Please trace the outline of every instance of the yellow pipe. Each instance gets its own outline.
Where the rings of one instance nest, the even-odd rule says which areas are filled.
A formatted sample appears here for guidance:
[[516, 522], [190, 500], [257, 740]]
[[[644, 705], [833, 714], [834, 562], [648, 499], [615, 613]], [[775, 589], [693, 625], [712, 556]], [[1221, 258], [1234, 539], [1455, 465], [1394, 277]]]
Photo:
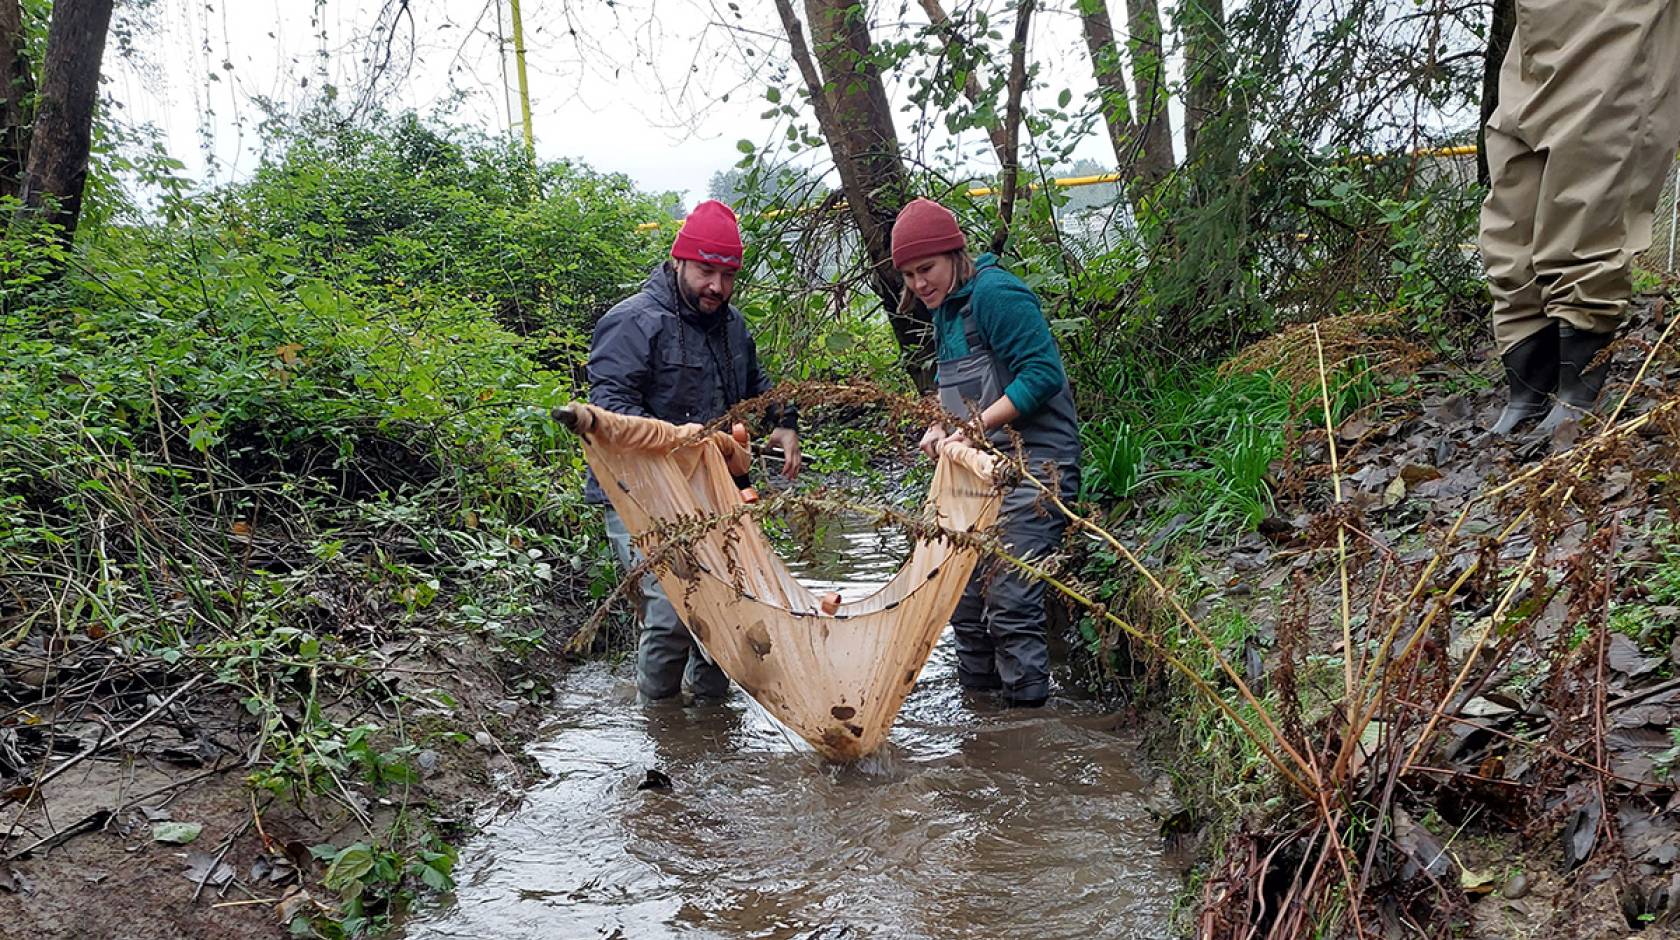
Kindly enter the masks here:
[[[1080, 186], [1110, 184], [1121, 182], [1125, 178], [1117, 173], [1110, 173], [1078, 177], [1058, 178], [1051, 181], [1051, 185], [1061, 188], [1071, 188]], [[991, 187], [976, 187], [968, 189], [966, 194], [972, 198], [979, 198], [997, 195], [999, 191]], [[1029, 185], [1028, 189], [1038, 188]]]
[[512, 27], [515, 51], [517, 77], [521, 104], [523, 139], [528, 152], [534, 152], [534, 145], [531, 106], [526, 64], [526, 49], [524, 44], [520, 0], [510, 0]]

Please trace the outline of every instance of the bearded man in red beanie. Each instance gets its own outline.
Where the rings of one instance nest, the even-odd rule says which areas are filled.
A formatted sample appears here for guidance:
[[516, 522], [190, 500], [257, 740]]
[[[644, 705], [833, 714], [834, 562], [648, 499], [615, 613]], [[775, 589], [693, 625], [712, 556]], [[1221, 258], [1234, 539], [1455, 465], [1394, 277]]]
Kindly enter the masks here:
[[[587, 367], [591, 403], [616, 413], [661, 419], [675, 424], [712, 422], [742, 400], [759, 396], [772, 388], [740, 312], [729, 304], [744, 254], [738, 221], [729, 206], [711, 199], [696, 206], [686, 219], [671, 248], [670, 258], [654, 271], [638, 293], [609, 310], [595, 328]], [[728, 677], [706, 658], [651, 572], [642, 578], [637, 669], [637, 688], [645, 700], [669, 699], [680, 694], [685, 683], [695, 701], [720, 701], [728, 695]], [[769, 443], [784, 454], [783, 473], [790, 480], [799, 473], [801, 461], [795, 408], [790, 405], [768, 408]], [[607, 533], [626, 572], [642, 561], [621, 518], [609, 506], [606, 510]], [[586, 486], [586, 501], [607, 506], [608, 501], [591, 473]]]

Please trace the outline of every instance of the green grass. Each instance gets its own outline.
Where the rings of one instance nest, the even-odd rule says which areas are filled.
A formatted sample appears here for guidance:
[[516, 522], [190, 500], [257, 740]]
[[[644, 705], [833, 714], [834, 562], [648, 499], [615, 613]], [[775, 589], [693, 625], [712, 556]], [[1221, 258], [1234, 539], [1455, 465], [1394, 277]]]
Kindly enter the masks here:
[[1084, 497], [1150, 503], [1159, 520], [1188, 512], [1193, 520], [1187, 528], [1206, 533], [1253, 527], [1273, 508], [1268, 475], [1271, 465], [1284, 454], [1285, 433], [1292, 411], [1289, 391], [1269, 376], [1222, 377], [1212, 368], [1198, 367], [1152, 370], [1145, 367], [1130, 375], [1124, 367], [1113, 370], [1112, 407], [1087, 423]]
[[[1316, 387], [1300, 392], [1267, 373], [1224, 375], [1212, 365], [1167, 365], [1139, 359], [1108, 364], [1094, 377], [1101, 399], [1083, 428], [1086, 451], [1082, 497], [1116, 502], [1146, 512], [1153, 526], [1182, 515], [1189, 518], [1181, 530], [1207, 538], [1252, 529], [1274, 509], [1272, 469], [1285, 454], [1292, 421], [1302, 430], [1321, 428], [1324, 421]], [[1380, 400], [1386, 392], [1365, 362], [1350, 360], [1329, 377], [1332, 419], [1337, 423]]]

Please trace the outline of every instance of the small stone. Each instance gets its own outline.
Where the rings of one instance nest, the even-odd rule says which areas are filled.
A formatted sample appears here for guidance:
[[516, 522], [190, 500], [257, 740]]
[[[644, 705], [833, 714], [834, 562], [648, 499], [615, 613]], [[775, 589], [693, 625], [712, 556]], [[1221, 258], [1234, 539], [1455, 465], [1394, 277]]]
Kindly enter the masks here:
[[441, 756], [436, 750], [426, 749], [416, 753], [415, 761], [420, 773], [424, 777], [428, 777], [436, 773], [441, 763]]
[[1507, 880], [1501, 891], [1502, 897], [1512, 900], [1523, 898], [1529, 893], [1531, 886], [1528, 876], [1522, 872], [1517, 872]]

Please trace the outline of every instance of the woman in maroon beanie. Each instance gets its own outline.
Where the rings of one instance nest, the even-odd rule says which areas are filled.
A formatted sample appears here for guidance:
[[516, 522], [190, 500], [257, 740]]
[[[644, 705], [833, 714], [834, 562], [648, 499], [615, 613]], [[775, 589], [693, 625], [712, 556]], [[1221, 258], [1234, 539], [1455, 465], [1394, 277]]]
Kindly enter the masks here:
[[[900, 211], [891, 234], [893, 262], [904, 278], [901, 312], [929, 311], [935, 329], [939, 394], [942, 407], [963, 422], [978, 416], [990, 439], [1006, 453], [1013, 452], [1010, 430], [1020, 438], [1029, 468], [1041, 482], [1057, 481], [1063, 498], [1072, 499], [1078, 488], [1081, 449], [1078, 418], [1059, 350], [1033, 291], [988, 253], [972, 259], [954, 213], [936, 202], [918, 197]], [[952, 618], [958, 656], [958, 679], [965, 689], [998, 691], [1007, 703], [1019, 706], [1041, 706], [1050, 694], [1043, 583], [1009, 570], [977, 570]], [[1005, 496], [999, 523], [1004, 543], [1018, 558], [1042, 557], [1058, 548], [1067, 520], [1056, 510], [1039, 512], [1037, 488], [1023, 483]], [[932, 457], [951, 430], [937, 422], [924, 433], [920, 447]]]

